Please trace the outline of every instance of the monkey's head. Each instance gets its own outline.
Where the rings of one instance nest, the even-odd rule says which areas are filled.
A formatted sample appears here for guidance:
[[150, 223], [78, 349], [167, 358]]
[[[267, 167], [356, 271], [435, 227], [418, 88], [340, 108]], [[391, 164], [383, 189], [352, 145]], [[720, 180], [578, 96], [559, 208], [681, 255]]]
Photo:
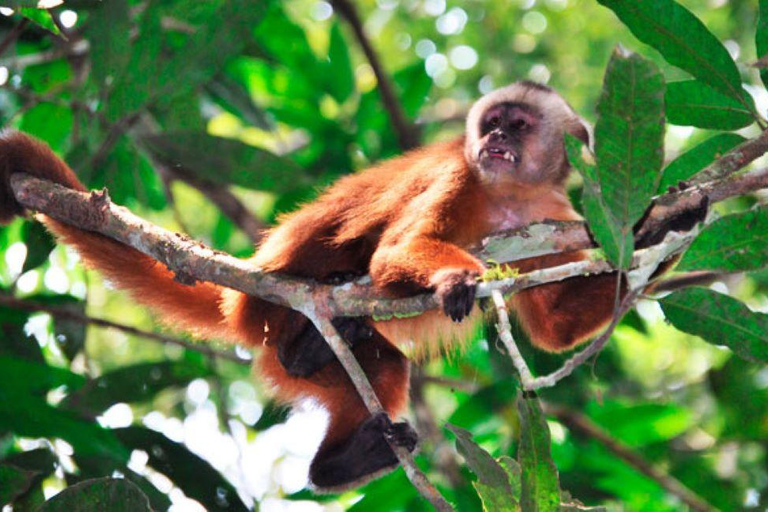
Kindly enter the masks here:
[[522, 81], [494, 91], [484, 96], [473, 105], [467, 117], [465, 155], [467, 161], [485, 183], [498, 185], [509, 184], [535, 185], [562, 182], [567, 175], [569, 168], [564, 146], [564, 134], [569, 133], [589, 144], [591, 129], [574, 111], [563, 98], [547, 86], [531, 82]]

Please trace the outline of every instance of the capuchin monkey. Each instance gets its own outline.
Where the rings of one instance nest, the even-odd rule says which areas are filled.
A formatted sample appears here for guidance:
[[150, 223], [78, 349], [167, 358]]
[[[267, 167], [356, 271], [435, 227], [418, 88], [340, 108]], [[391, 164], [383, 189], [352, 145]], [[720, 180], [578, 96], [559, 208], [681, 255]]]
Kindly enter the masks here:
[[[476, 283], [485, 268], [483, 262], [466, 251], [492, 233], [546, 220], [579, 220], [563, 187], [571, 168], [563, 145], [566, 132], [588, 143], [591, 130], [555, 91], [537, 83], [518, 82], [483, 96], [469, 111], [464, 136], [424, 147], [339, 180], [313, 202], [282, 218], [249, 261], [256, 268], [329, 283], [369, 274], [379, 293], [394, 297], [433, 292], [443, 311], [431, 311], [414, 318], [374, 321], [369, 318], [336, 318], [333, 322], [363, 368], [387, 414], [370, 415], [352, 383], [316, 328], [301, 313], [228, 288], [200, 282], [188, 287], [174, 280], [174, 274], [146, 255], [103, 236], [43, 216], [39, 217], [61, 242], [75, 247], [84, 261], [172, 325], [201, 337], [223, 338], [255, 349], [257, 372], [283, 403], [312, 399], [330, 413], [329, 427], [310, 468], [310, 480], [317, 491], [335, 491], [357, 486], [397, 467], [398, 461], [387, 440], [413, 451], [418, 436], [406, 422], [393, 423], [408, 403], [409, 361], [399, 347], [407, 346], [415, 358], [436, 357], [464, 342], [481, 315], [475, 304]], [[565, 351], [586, 340], [610, 320], [615, 302], [616, 274], [573, 278], [515, 293], [510, 304], [534, 345], [548, 351]], [[23, 172], [81, 191], [85, 189], [72, 171], [46, 145], [21, 133], [5, 132], [0, 139], [0, 221], [9, 221], [24, 210], [15, 200], [9, 182], [12, 173]], [[509, 262], [508, 266], [524, 272], [584, 259], [582, 252], [572, 252]]]

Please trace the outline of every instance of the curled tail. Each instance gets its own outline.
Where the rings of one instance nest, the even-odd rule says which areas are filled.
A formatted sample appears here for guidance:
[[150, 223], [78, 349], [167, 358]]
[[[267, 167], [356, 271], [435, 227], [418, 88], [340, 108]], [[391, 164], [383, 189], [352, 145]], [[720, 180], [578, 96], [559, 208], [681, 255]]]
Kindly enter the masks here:
[[[127, 246], [96, 233], [85, 231], [40, 214], [39, 219], [64, 243], [73, 246], [81, 256], [86, 265], [99, 271], [118, 288], [125, 289], [139, 302], [155, 310], [163, 322], [186, 330], [200, 337], [227, 337], [228, 332], [219, 305], [222, 288], [209, 283], [198, 283], [193, 286], [183, 285], [174, 280], [173, 273], [151, 258]], [[17, 202], [10, 186], [10, 178], [13, 173], [23, 172], [42, 179], [46, 179], [79, 191], [86, 190], [74, 173], [47, 145], [27, 135], [16, 132], [5, 132], [0, 137], [0, 224], [6, 223], [24, 212], [24, 208]]]

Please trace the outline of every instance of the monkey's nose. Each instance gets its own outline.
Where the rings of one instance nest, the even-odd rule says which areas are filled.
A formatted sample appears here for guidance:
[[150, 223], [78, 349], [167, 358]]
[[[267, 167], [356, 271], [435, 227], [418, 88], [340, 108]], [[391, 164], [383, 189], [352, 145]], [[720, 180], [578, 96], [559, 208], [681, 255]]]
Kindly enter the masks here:
[[494, 130], [491, 134], [491, 140], [498, 140], [503, 141], [507, 140], [508, 136], [506, 133], [500, 130]]

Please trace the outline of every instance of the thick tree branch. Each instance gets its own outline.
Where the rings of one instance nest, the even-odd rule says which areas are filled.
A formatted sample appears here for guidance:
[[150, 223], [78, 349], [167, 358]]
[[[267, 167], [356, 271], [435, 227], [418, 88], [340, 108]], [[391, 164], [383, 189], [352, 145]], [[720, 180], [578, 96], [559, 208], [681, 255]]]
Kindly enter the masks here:
[[46, 313], [57, 319], [71, 321], [86, 325], [91, 325], [104, 328], [116, 329], [128, 334], [141, 337], [165, 344], [178, 346], [204, 354], [208, 356], [227, 360], [246, 365], [251, 365], [250, 360], [240, 358], [235, 353], [216, 350], [207, 344], [195, 343], [179, 338], [149, 331], [145, 331], [131, 326], [103, 319], [91, 317], [61, 306], [44, 305], [31, 301], [5, 295], [0, 295], [0, 305], [21, 311]]
[[678, 480], [664, 471], [658, 468], [632, 450], [620, 441], [610, 436], [606, 431], [582, 414], [562, 407], [544, 403], [544, 412], [556, 418], [571, 430], [587, 437], [597, 440], [612, 453], [642, 474], [653, 480], [668, 492], [678, 498], [694, 511], [701, 512], [712, 512], [716, 509], [702, 499]]

